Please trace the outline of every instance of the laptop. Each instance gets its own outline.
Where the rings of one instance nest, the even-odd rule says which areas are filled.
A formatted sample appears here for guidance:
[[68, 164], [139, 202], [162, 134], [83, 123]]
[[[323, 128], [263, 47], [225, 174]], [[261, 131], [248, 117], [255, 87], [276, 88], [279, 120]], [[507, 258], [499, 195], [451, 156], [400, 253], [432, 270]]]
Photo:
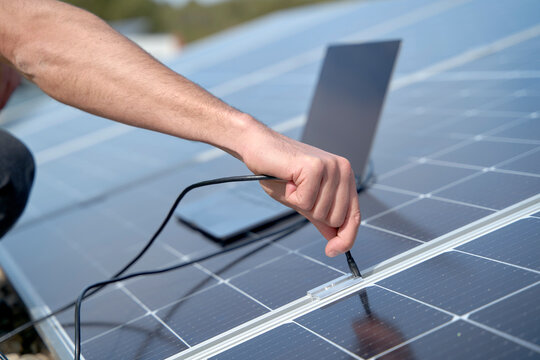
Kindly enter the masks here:
[[[343, 156], [349, 160], [359, 183], [365, 174], [369, 160], [369, 156], [400, 45], [400, 40], [329, 46], [322, 67], [305, 126], [301, 141], [329, 152]], [[198, 231], [215, 241], [226, 244], [297, 213], [293, 210], [273, 200], [265, 193], [257, 182], [246, 182], [226, 185], [222, 188], [176, 209], [176, 216], [181, 222]]]

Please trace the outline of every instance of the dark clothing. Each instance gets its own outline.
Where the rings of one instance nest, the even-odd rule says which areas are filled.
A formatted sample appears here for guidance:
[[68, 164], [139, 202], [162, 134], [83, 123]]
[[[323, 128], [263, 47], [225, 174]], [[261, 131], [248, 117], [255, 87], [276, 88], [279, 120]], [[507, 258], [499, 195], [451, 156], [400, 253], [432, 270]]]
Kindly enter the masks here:
[[26, 146], [8, 132], [0, 129], [0, 238], [11, 228], [20, 216], [25, 208], [34, 178], [35, 168], [35, 164], [32, 154]]

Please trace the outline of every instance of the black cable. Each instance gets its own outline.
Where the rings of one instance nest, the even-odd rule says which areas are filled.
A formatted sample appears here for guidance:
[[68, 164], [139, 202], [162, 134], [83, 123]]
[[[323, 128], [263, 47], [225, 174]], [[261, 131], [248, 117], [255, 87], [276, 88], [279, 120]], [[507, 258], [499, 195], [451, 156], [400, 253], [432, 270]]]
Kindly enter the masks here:
[[[188, 193], [192, 190], [198, 188], [213, 185], [234, 182], [239, 182], [265, 180], [275, 180], [275, 177], [264, 175], [246, 175], [244, 176], [239, 176], [227, 177], [204, 181], [193, 184], [185, 188], [177, 198], [158, 229], [147, 243], [132, 260], [127, 263], [124, 267], [111, 277], [111, 280], [122, 275], [141, 258], [144, 254], [151, 246], [162, 231], [174, 213], [174, 211], [178, 204], [184, 197]], [[45, 316], [28, 322], [7, 333], [0, 337], [0, 343], [5, 341], [25, 330], [43, 321], [59, 314], [71, 308], [75, 305], [75, 301], [61, 307]], [[97, 288], [86, 296], [91, 296], [101, 289]]]
[[352, 255], [349, 250], [345, 254], [349, 268], [354, 277], [362, 277], [362, 276]]
[[[94, 284], [85, 289], [83, 297], [79, 297], [77, 301], [67, 304], [43, 317], [30, 321], [20, 326], [6, 334], [0, 337], [0, 343], [5, 341], [25, 330], [53, 316], [57, 315], [79, 303], [79, 301], [96, 293], [104, 286], [115, 281], [140, 259], [151, 246], [162, 231], [174, 213], [174, 211], [179, 203], [187, 193], [196, 188], [212, 185], [234, 182], [238, 182], [268, 180], [278, 180], [277, 178], [265, 175], [246, 175], [221, 178], [199, 182], [191, 185], [184, 189], [173, 204], [169, 212], [158, 229], [140, 252], [108, 281], [98, 283], [98, 285]], [[291, 229], [287, 235], [297, 230], [308, 222], [305, 218], [273, 233], [267, 234], [233, 247], [221, 250], [193, 261], [194, 262], [202, 261], [229, 251], [231, 251], [250, 244], [257, 241], [286, 232]], [[362, 191], [367, 185], [373, 176], [373, 165], [371, 161], [369, 163], [367, 174], [357, 188], [358, 193]], [[350, 252], [346, 253], [348, 263], [352, 273], [356, 276], [361, 276], [359, 272], [355, 272], [354, 268], [358, 269]], [[173, 270], [188, 265], [193, 262], [189, 262], [172, 267], [164, 269], [157, 270], [157, 274], [164, 272]], [[80, 358], [80, 338], [78, 344]], [[135, 276], [141, 276], [146, 274], [139, 273]], [[80, 319], [80, 304], [79, 307], [79, 314], [78, 318]], [[80, 335], [80, 322], [78, 325]], [[90, 293], [86, 294], [89, 290], [93, 290]], [[154, 273], [149, 272], [148, 276]]]
[[[107, 285], [140, 276], [155, 275], [174, 270], [206, 260], [213, 257], [239, 248], [261, 240], [261, 238], [256, 238], [235, 246], [180, 264], [161, 269], [135, 273], [92, 284], [86, 287], [81, 293], [76, 301], [75, 312], [75, 360], [80, 360], [81, 350], [81, 341], [80, 334], [81, 330], [80, 321], [80, 315], [82, 302], [86, 296], [86, 293], [94, 289], [100, 289]], [[263, 175], [255, 175], [251, 176], [242, 176], [211, 180], [195, 184], [185, 189], [175, 202], [169, 213], [156, 233], [156, 234], [142, 251], [128, 265], [130, 266], [136, 262], [144, 253], [159, 234], [169, 220], [176, 207], [185, 194], [195, 188], [220, 183], [238, 181], [271, 180], [276, 178]], [[263, 235], [266, 238], [291, 230], [285, 236], [295, 231], [299, 228], [307, 223], [307, 219], [301, 219], [285, 228], [269, 234]], [[373, 171], [373, 166], [370, 160], [367, 174], [357, 186], [357, 194], [365, 189], [372, 177]], [[361, 277], [360, 272], [350, 252], [346, 252], [347, 261], [352, 273], [355, 277]]]
[[281, 238], [289, 235], [308, 223], [307, 219], [302, 218], [286, 227], [271, 233], [249, 240], [238, 245], [227, 248], [183, 263], [160, 269], [133, 273], [120, 277], [95, 283], [88, 286], [83, 290], [76, 301], [75, 310], [75, 359], [80, 360], [81, 348], [81, 337], [80, 339], [81, 326], [80, 315], [82, 302], [86, 296], [86, 293], [91, 290], [97, 288], [101, 288], [110, 284], [127, 280], [135, 277], [144, 276], [155, 275], [174, 270], [200, 262], [211, 258], [240, 248], [256, 242], [260, 242], [263, 238], [267, 238], [275, 236], [278, 237], [275, 239], [267, 240], [266, 243], [274, 242]]

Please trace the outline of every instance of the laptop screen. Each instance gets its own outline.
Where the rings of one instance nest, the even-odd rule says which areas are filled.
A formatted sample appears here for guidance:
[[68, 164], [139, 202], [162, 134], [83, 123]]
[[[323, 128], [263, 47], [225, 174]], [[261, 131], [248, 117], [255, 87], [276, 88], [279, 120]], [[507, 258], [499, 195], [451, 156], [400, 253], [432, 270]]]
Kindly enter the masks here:
[[330, 46], [327, 51], [302, 137], [303, 142], [349, 159], [357, 178], [361, 178], [364, 174], [387, 90], [400, 44], [399, 40], [358, 44]]

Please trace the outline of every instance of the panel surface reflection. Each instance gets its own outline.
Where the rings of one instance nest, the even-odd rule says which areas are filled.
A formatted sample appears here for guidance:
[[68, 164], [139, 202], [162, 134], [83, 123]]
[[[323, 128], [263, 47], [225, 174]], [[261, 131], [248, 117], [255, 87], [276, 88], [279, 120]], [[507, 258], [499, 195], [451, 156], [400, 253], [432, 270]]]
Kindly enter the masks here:
[[297, 319], [297, 322], [363, 358], [369, 358], [378, 354], [423, 333], [424, 332], [451, 320], [451, 316], [399, 295], [378, 287], [370, 287], [336, 302], [307, 314]]

